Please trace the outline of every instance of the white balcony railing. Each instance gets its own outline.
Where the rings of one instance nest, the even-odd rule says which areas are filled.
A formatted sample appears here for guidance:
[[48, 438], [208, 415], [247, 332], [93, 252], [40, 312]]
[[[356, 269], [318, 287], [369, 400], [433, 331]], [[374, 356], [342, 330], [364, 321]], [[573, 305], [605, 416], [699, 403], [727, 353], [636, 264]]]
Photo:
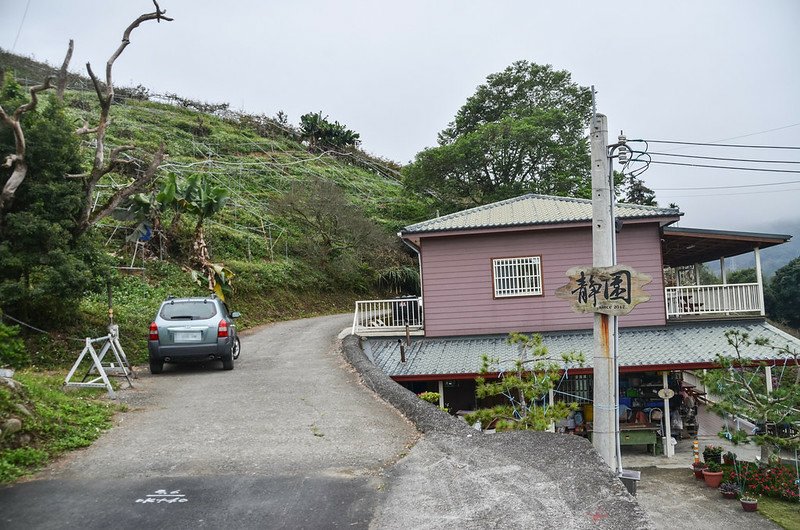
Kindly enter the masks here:
[[397, 299], [364, 301], [356, 301], [352, 333], [360, 335], [370, 335], [390, 334], [405, 332], [407, 325], [410, 331], [417, 332], [423, 330], [424, 324], [422, 302], [422, 298], [409, 297]]
[[669, 287], [665, 288], [665, 297], [667, 317], [676, 317], [684, 315], [696, 315], [754, 313], [761, 314], [763, 310], [761, 294], [757, 283], [749, 283], [745, 284], [710, 285]]

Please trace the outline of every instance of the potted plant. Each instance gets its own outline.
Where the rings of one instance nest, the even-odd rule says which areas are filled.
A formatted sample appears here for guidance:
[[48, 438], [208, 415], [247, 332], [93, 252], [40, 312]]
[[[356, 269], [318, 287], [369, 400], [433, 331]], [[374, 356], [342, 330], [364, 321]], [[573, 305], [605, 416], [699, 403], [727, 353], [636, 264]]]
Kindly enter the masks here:
[[721, 459], [723, 452], [723, 448], [720, 446], [706, 445], [703, 452], [703, 459], [707, 464], [711, 462], [721, 463]]
[[704, 482], [705, 480], [706, 485], [712, 488], [718, 488], [722, 481], [723, 473], [719, 462], [710, 461], [707, 466], [707, 468], [702, 471]]
[[726, 465], [732, 465], [736, 459], [736, 454], [731, 451], [727, 451], [723, 456], [723, 463]]
[[727, 499], [735, 499], [738, 495], [740, 491], [739, 485], [734, 482], [724, 482], [720, 484], [719, 489], [723, 497]]
[[745, 494], [740, 497], [741, 506], [745, 512], [754, 512], [758, 510], [758, 497], [746, 494]]
[[708, 466], [703, 462], [695, 462], [692, 464], [692, 468], [696, 479], [701, 480], [703, 479], [703, 470]]

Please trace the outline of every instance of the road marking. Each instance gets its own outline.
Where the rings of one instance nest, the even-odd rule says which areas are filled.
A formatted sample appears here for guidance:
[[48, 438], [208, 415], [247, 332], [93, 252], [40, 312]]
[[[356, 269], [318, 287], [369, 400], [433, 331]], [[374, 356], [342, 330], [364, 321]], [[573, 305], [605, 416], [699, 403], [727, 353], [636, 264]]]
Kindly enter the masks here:
[[172, 504], [173, 503], [182, 503], [189, 502], [185, 495], [180, 493], [180, 490], [176, 490], [168, 492], [162, 489], [158, 490], [151, 494], [148, 494], [143, 498], [136, 499], [135, 503], [149, 504], [164, 503]]

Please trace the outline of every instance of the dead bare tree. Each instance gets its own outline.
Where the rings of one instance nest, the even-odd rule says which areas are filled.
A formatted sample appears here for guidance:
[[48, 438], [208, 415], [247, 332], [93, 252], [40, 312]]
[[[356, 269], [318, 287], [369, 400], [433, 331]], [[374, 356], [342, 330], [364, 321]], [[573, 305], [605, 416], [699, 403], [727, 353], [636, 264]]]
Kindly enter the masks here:
[[37, 93], [51, 88], [52, 77], [48, 77], [43, 84], [35, 86], [30, 89], [30, 101], [20, 106], [10, 115], [0, 106], [0, 119], [12, 129], [15, 141], [15, 153], [7, 156], [2, 167], [13, 168], [11, 175], [0, 193], [0, 212], [10, 204], [17, 190], [27, 176], [28, 166], [25, 158], [26, 146], [24, 134], [20, 123], [23, 114], [36, 108], [38, 101]]
[[134, 146], [120, 146], [112, 150], [108, 160], [105, 159], [105, 143], [106, 131], [110, 121], [109, 116], [114, 94], [112, 75], [113, 64], [130, 43], [131, 33], [142, 23], [150, 20], [163, 21], [170, 21], [174, 19], [164, 16], [167, 10], [161, 10], [157, 2], [153, 0], [155, 11], [141, 15], [129, 25], [123, 33], [122, 42], [106, 63], [106, 83], [102, 84], [91, 68], [90, 62], [86, 64], [87, 71], [93, 83], [100, 105], [100, 116], [96, 127], [91, 128], [86, 124], [75, 132], [82, 134], [94, 133], [96, 141], [95, 154], [91, 169], [87, 174], [83, 175], [85, 199], [78, 230], [83, 233], [112, 212], [120, 202], [131, 195], [140, 191], [155, 178], [155, 173], [166, 155], [163, 143], [154, 155], [147, 169], [143, 171], [134, 171], [132, 175], [133, 181], [125, 187], [116, 190], [99, 208], [95, 209], [93, 197], [98, 183], [106, 175], [131, 163], [131, 159], [122, 158], [123, 153], [132, 150]]
[[56, 96], [58, 100], [63, 102], [63, 98], [67, 83], [68, 67], [71, 60], [74, 48], [74, 40], [70, 38], [67, 52], [58, 74], [57, 81]]

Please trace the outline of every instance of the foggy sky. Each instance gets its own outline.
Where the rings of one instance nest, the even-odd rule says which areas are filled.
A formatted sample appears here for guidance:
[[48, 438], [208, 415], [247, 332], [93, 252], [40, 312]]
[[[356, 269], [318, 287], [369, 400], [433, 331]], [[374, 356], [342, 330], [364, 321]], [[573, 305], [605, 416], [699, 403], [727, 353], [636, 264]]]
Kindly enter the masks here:
[[[155, 92], [170, 92], [210, 102], [229, 102], [232, 108], [271, 115], [282, 109], [296, 125], [301, 114], [319, 110], [360, 133], [365, 151], [406, 164], [419, 150], [436, 144], [436, 137], [485, 77], [521, 59], [569, 70], [579, 85], [596, 85], [598, 110], [608, 116], [612, 143], [621, 128], [629, 138], [640, 138], [770, 145], [800, 146], [800, 3], [793, 0], [762, 2], [725, 1], [617, 2], [460, 1], [452, 0], [388, 2], [344, 0], [334, 1], [254, 1], [160, 0], [160, 4], [176, 21], [144, 24], [134, 32], [131, 44], [114, 66], [116, 85], [145, 85]], [[746, 230], [800, 219], [800, 173], [762, 173], [652, 165], [642, 177], [656, 192], [661, 206], [676, 201], [685, 213], [681, 226]], [[70, 37], [76, 40], [72, 69], [84, 73], [87, 60], [98, 72], [118, 44], [125, 27], [140, 14], [153, 10], [149, 0], [31, 0], [23, 23], [27, 0], [0, 0], [0, 47], [59, 65]], [[650, 151], [800, 161], [800, 152], [651, 145]], [[793, 184], [752, 188], [732, 186], [797, 181]], [[667, 188], [728, 187], [725, 189], [668, 191]], [[762, 166], [800, 171], [800, 165]]]

